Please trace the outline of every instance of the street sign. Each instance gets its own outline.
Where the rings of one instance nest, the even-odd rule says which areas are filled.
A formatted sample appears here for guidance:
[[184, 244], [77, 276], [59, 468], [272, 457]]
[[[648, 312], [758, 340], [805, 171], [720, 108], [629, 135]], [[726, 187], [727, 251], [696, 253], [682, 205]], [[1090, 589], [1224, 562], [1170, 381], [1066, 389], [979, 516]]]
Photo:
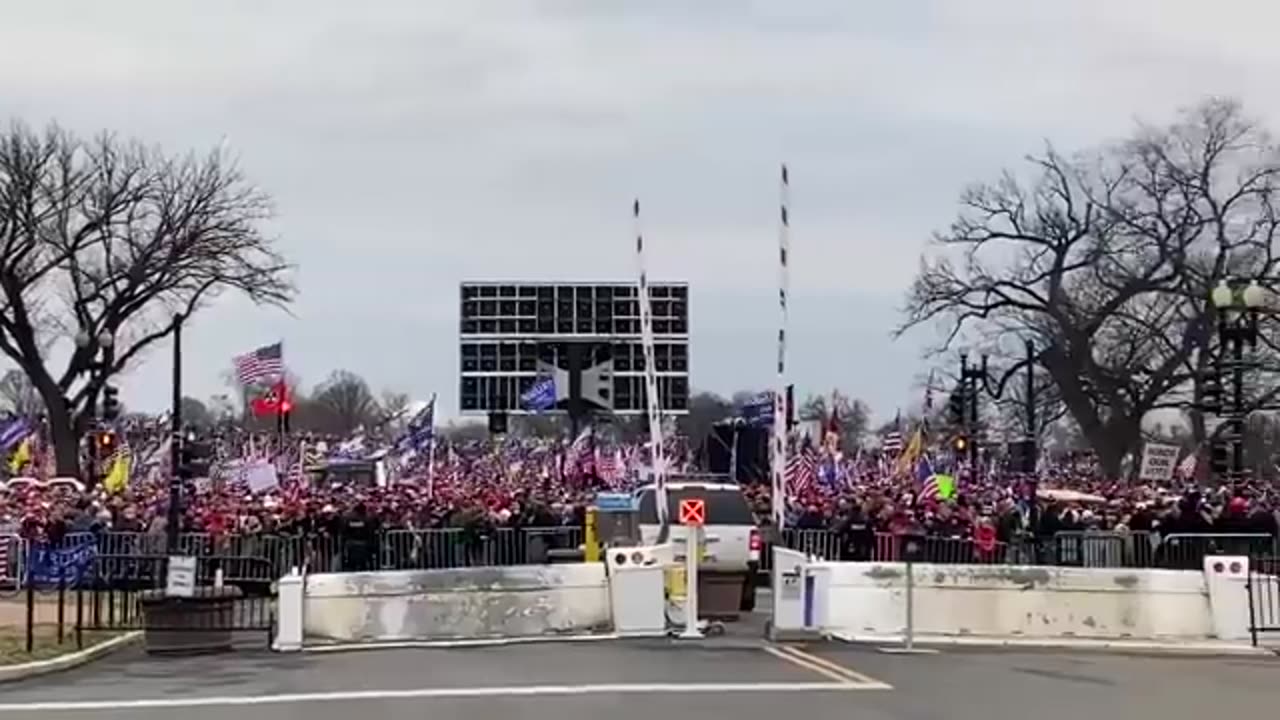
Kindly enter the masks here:
[[595, 507], [602, 512], [624, 512], [634, 510], [634, 500], [632, 495], [625, 493], [599, 492], [596, 496]]
[[167, 569], [165, 595], [171, 597], [182, 597], [189, 598], [194, 596], [196, 583], [197, 558], [192, 556], [169, 556]]
[[684, 525], [691, 525], [700, 526], [704, 524], [706, 515], [705, 506], [705, 501], [701, 499], [685, 499], [680, 501], [678, 514], [680, 523]]

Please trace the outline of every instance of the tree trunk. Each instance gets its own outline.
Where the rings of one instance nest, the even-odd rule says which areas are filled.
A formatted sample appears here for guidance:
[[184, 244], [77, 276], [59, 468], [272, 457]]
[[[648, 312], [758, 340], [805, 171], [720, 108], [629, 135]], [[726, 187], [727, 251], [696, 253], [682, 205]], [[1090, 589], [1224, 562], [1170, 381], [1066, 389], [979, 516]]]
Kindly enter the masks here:
[[45, 374], [34, 379], [33, 384], [40, 394], [45, 406], [50, 436], [53, 443], [56, 468], [56, 475], [64, 477], [75, 477], [88, 484], [93, 480], [82, 476], [79, 447], [81, 436], [73, 409], [68, 406], [66, 399], [52, 379]]
[[1136, 423], [1121, 408], [1113, 406], [1109, 417], [1104, 420], [1094, 399], [1087, 395], [1080, 380], [1083, 375], [1082, 368], [1078, 367], [1071, 355], [1062, 351], [1059, 347], [1050, 346], [1043, 354], [1045, 366], [1056, 384], [1066, 407], [1095, 453], [1104, 473], [1111, 478], [1120, 478], [1124, 456], [1136, 446], [1140, 433], [1140, 417]]
[[50, 413], [49, 420], [50, 431], [54, 446], [57, 475], [63, 477], [76, 477], [87, 485], [91, 485], [94, 479], [84, 475], [80, 466], [80, 435], [70, 414], [64, 410], [58, 414]]

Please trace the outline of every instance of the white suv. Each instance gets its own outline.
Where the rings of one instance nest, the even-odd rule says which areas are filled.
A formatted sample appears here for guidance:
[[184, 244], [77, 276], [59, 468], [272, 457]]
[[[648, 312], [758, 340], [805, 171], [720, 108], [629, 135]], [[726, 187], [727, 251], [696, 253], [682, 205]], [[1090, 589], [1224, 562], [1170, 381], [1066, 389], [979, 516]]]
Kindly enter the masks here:
[[[667, 483], [669, 530], [669, 541], [682, 540], [688, 530], [679, 523], [679, 508], [681, 500], [700, 499], [704, 501], [707, 516], [703, 530], [707, 553], [699, 568], [705, 573], [744, 576], [740, 610], [746, 612], [754, 610], [756, 577], [759, 567], [762, 544], [762, 538], [747, 500], [738, 485], [712, 482], [681, 481]], [[654, 485], [648, 485], [636, 490], [641, 539], [644, 544], [654, 544], [660, 532], [656, 510]]]

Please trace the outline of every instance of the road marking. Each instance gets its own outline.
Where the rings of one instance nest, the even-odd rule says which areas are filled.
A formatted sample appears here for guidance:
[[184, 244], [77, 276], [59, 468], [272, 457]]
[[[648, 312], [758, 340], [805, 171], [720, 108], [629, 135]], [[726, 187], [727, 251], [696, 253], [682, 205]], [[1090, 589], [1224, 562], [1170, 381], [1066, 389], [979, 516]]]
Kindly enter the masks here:
[[606, 684], [431, 688], [392, 690], [363, 690], [245, 696], [220, 696], [185, 698], [169, 698], [31, 702], [25, 703], [0, 703], [0, 713], [72, 711], [130, 710], [244, 706], [374, 700], [433, 699], [454, 699], [531, 696], [560, 696], [655, 693], [676, 694], [840, 692], [872, 689], [858, 684], [842, 681], [833, 683], [823, 682], [775, 683], [692, 683]]
[[773, 645], [764, 647], [766, 651], [779, 658], [841, 682], [850, 683], [864, 689], [892, 689], [891, 685], [844, 666], [789, 645]]

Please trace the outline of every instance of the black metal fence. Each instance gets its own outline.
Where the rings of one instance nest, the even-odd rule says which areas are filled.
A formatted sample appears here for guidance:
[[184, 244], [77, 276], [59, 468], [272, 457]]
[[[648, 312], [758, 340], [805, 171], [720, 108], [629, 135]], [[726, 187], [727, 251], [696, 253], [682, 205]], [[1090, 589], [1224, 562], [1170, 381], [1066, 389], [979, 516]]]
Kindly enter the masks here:
[[[72, 578], [60, 578], [56, 584], [29, 582], [24, 587], [26, 652], [33, 652], [39, 628], [52, 624], [57, 645], [72, 643], [79, 649], [84, 648], [86, 632], [125, 632], [157, 627], [157, 617], [147, 618], [144, 608], [150, 600], [158, 600], [165, 595], [168, 556], [158, 555], [103, 553], [94, 555], [89, 567]], [[177, 601], [193, 600], [200, 610], [181, 613], [181, 622], [159, 623], [167, 633], [262, 633], [269, 645], [275, 624], [274, 568], [266, 557], [207, 555], [198, 557], [191, 596]]]
[[1247, 589], [1249, 601], [1249, 624], [1252, 643], [1256, 648], [1264, 635], [1271, 633], [1280, 633], [1280, 556], [1275, 555], [1256, 556], [1251, 560], [1247, 582]]

